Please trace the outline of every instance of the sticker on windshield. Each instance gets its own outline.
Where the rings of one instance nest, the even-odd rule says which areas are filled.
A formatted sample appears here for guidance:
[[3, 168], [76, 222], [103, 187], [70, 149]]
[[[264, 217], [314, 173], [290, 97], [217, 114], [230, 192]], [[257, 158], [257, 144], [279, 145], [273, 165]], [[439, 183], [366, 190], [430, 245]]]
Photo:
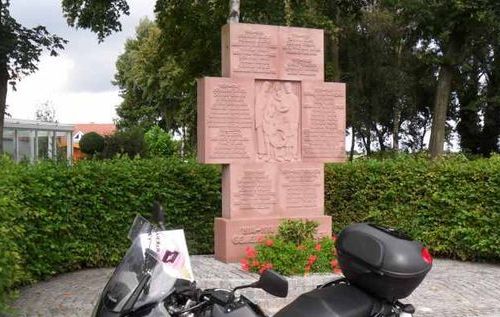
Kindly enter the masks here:
[[148, 248], [156, 252], [162, 263], [162, 267], [166, 273], [173, 277], [193, 281], [194, 279], [185, 237], [183, 230], [169, 230], [165, 231], [160, 231], [149, 234], [140, 234], [141, 247], [143, 248], [143, 253]]

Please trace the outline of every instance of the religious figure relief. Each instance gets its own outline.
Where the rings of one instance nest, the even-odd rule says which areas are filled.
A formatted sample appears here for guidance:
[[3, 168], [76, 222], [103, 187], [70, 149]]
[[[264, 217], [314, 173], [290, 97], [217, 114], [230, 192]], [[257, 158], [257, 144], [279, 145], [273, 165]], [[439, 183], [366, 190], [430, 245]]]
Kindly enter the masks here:
[[271, 81], [264, 81], [262, 84], [257, 86], [255, 106], [255, 124], [258, 160], [269, 162], [297, 161], [299, 158], [298, 150], [299, 140], [300, 105], [296, 87], [291, 82]]

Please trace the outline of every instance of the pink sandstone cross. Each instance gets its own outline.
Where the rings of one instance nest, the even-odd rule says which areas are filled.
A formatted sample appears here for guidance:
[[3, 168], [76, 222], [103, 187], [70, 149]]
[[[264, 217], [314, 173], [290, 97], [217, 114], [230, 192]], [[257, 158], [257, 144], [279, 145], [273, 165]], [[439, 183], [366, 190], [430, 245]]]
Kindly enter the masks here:
[[198, 80], [198, 159], [200, 163], [223, 164], [222, 181], [222, 218], [215, 218], [215, 257], [225, 262], [235, 262], [243, 257], [245, 248], [256, 243], [259, 238], [274, 232], [281, 221], [286, 218], [307, 219], [318, 221], [320, 235], [331, 234], [331, 218], [324, 215], [324, 163], [345, 161], [345, 84], [324, 82], [324, 30], [251, 24], [231, 23], [222, 28], [222, 78], [206, 77]]

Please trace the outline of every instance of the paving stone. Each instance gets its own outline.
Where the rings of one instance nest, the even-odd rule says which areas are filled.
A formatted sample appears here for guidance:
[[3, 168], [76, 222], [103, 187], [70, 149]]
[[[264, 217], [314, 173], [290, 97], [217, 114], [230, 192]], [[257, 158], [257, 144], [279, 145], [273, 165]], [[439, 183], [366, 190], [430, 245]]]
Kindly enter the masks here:
[[[414, 304], [417, 310], [415, 317], [429, 317], [433, 316], [448, 317], [500, 317], [500, 265], [464, 262], [436, 259], [432, 270], [417, 290], [403, 302]], [[21, 317], [46, 317], [89, 316], [100, 292], [112, 273], [112, 269], [93, 269], [60, 275], [21, 290], [20, 296], [14, 304]], [[215, 260], [212, 256], [192, 256], [193, 270], [199, 286], [205, 288], [212, 287], [227, 288], [255, 281], [258, 275], [241, 271], [238, 264], [224, 264]], [[336, 275], [310, 275], [306, 277], [294, 277], [289, 279], [290, 290], [288, 299], [275, 298], [260, 290], [246, 290], [242, 293], [261, 305], [267, 313], [272, 314], [302, 293], [312, 289], [317, 285], [332, 279]]]

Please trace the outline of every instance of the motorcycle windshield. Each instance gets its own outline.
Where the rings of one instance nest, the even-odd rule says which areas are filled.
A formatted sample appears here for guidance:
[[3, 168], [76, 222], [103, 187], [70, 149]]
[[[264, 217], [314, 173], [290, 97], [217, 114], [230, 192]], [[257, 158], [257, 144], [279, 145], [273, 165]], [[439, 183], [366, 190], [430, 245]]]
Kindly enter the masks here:
[[[192, 280], [192, 274], [184, 236], [182, 230], [162, 231], [152, 230], [153, 226], [139, 215], [135, 220], [128, 237], [134, 240], [122, 261], [116, 269], [102, 293], [102, 302], [108, 311], [121, 312], [133, 293], [138, 291], [141, 293], [132, 307], [137, 308], [163, 299], [173, 291], [174, 284], [178, 278]], [[177, 274], [178, 270], [174, 269], [183, 259], [183, 267], [187, 267], [188, 274]], [[146, 274], [150, 273], [151, 277], [141, 290], [135, 291]], [[172, 245], [172, 240], [179, 240], [179, 236], [184, 239], [181, 243], [174, 241], [176, 246], [180, 244], [183, 248], [167, 247]], [[183, 235], [177, 235], [172, 239], [172, 234], [181, 231]], [[153, 257], [145, 255], [147, 249]], [[179, 256], [172, 257], [173, 253]]]

